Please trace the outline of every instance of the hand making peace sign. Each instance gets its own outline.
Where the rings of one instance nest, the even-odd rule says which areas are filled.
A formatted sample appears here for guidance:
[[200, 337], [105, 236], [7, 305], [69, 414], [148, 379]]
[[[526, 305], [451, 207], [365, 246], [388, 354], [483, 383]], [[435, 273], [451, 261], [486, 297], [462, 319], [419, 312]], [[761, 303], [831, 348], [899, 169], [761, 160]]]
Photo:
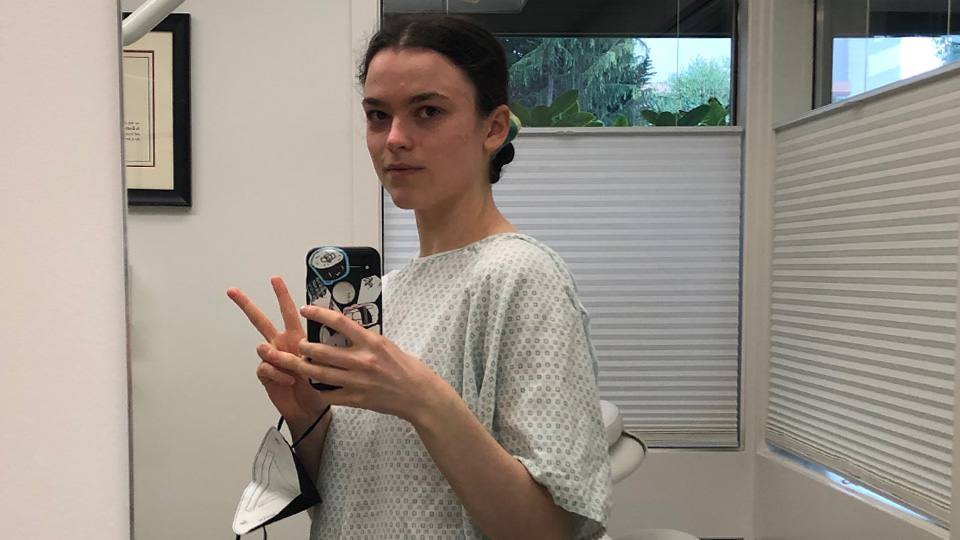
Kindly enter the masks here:
[[310, 424], [321, 414], [329, 403], [324, 394], [313, 389], [306, 380], [299, 376], [298, 367], [301, 362], [298, 351], [299, 344], [306, 336], [294, 303], [284, 282], [279, 276], [270, 279], [279, 304], [284, 326], [283, 333], [277, 330], [266, 315], [237, 288], [228, 289], [227, 295], [244, 313], [253, 325], [267, 341], [257, 346], [257, 354], [262, 360], [257, 369], [257, 374], [271, 401], [283, 417], [291, 424]]

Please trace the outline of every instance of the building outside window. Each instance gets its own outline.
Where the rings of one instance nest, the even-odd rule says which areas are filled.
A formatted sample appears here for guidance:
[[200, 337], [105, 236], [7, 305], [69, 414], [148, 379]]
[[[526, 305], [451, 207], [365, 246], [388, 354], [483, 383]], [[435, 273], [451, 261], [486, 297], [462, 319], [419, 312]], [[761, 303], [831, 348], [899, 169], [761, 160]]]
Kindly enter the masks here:
[[814, 105], [820, 106], [845, 99], [871, 90], [936, 69], [960, 59], [960, 8], [949, 0], [818, 0], [816, 69], [817, 77]]

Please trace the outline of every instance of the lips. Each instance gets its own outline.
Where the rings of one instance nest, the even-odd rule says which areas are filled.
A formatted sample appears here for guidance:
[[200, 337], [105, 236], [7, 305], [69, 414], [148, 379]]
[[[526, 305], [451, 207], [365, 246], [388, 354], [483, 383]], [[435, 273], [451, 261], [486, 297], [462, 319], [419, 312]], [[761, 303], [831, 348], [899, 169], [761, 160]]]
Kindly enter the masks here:
[[395, 180], [404, 179], [415, 175], [424, 168], [422, 167], [417, 167], [412, 165], [400, 163], [395, 163], [387, 166], [385, 174]]
[[394, 164], [386, 167], [387, 172], [398, 172], [413, 171], [422, 169], [422, 167], [418, 167], [410, 165], [404, 164]]

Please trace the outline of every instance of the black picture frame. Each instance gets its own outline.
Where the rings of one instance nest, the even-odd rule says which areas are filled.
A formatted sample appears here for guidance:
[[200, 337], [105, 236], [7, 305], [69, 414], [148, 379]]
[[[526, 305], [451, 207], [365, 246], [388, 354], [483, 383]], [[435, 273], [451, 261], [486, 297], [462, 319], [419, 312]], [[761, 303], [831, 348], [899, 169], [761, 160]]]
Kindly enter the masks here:
[[[172, 189], [166, 188], [149, 189], [127, 188], [128, 205], [133, 206], [169, 206], [188, 207], [192, 206], [191, 171], [191, 117], [190, 64], [190, 14], [178, 13], [169, 15], [149, 33], [166, 32], [172, 35], [171, 57], [172, 61], [171, 88], [171, 104], [156, 103], [155, 107], [169, 106], [172, 110], [172, 143], [164, 146], [172, 149]], [[124, 53], [135, 48], [136, 44], [124, 48]], [[130, 172], [131, 166], [126, 162], [126, 169]], [[131, 13], [125, 12], [122, 17], [126, 18]]]

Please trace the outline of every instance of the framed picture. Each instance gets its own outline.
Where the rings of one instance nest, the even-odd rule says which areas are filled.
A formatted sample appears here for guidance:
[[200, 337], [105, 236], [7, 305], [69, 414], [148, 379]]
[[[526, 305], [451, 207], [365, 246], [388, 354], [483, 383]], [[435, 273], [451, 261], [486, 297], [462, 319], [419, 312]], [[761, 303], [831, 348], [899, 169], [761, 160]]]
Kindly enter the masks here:
[[166, 206], [191, 206], [190, 54], [188, 14], [171, 14], [143, 38], [123, 49], [122, 61], [123, 81], [125, 175], [129, 205]]

